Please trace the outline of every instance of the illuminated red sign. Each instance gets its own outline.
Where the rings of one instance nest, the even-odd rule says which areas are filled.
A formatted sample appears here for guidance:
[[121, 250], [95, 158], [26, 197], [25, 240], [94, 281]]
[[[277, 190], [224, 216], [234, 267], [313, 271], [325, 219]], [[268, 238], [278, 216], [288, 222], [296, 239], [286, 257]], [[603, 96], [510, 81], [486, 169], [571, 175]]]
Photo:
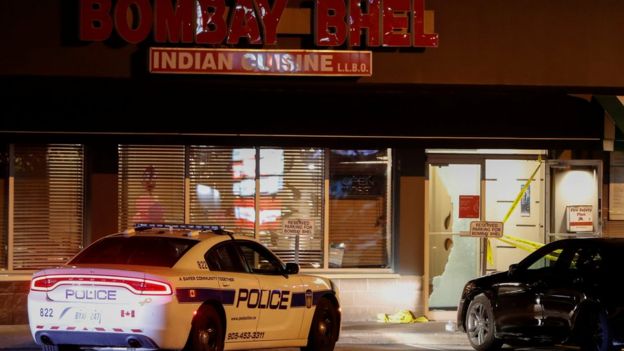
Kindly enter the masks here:
[[362, 30], [366, 28], [367, 38], [365, 45], [372, 47], [382, 46], [387, 47], [438, 47], [438, 34], [424, 34], [424, 0], [366, 0], [367, 11], [362, 10], [362, 0], [316, 0], [315, 27], [315, 34], [316, 44], [320, 46], [339, 46], [346, 43], [350, 46], [361, 46], [360, 37]]
[[316, 76], [372, 76], [372, 53], [368, 51], [283, 50], [223, 49], [178, 48], [168, 48], [150, 48], [150, 58], [149, 69], [151, 73], [200, 74], [269, 75]]
[[[258, 45], [277, 45], [277, 28], [289, 0], [235, 0], [228, 7], [225, 0], [176, 0], [175, 4], [170, 0], [117, 0], [114, 5], [112, 0], [80, 0], [80, 39], [87, 41], [102, 41], [108, 39], [114, 31], [124, 40], [130, 43], [140, 43], [151, 36], [156, 43], [188, 43], [213, 45], [226, 44], [235, 45], [242, 41]], [[425, 33], [425, 15], [424, 0], [367, 0], [365, 7], [361, 0], [315, 0], [313, 31], [316, 46], [333, 47], [346, 45], [350, 47], [366, 46], [371, 47], [438, 47], [438, 34]], [[366, 39], [363, 43], [359, 37], [366, 33]]]
[[480, 195], [459, 195], [459, 218], [479, 218], [480, 208]]

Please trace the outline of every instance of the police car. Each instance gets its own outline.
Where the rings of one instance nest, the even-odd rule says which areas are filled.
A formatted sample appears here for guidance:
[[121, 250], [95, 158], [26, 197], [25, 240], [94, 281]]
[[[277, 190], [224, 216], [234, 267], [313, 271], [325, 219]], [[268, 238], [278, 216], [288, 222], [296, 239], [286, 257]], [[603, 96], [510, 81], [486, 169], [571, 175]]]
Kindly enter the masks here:
[[64, 266], [35, 273], [31, 282], [28, 304], [29, 321], [33, 339], [45, 350], [70, 350], [82, 347], [116, 347], [197, 351], [284, 347], [300, 347], [304, 350], [332, 351], [338, 338], [341, 319], [338, 295], [331, 281], [320, 277], [298, 274], [299, 266], [293, 263], [285, 264], [263, 245], [249, 237], [234, 235], [218, 226], [194, 225], [138, 224], [132, 229], [105, 237], [88, 246]]

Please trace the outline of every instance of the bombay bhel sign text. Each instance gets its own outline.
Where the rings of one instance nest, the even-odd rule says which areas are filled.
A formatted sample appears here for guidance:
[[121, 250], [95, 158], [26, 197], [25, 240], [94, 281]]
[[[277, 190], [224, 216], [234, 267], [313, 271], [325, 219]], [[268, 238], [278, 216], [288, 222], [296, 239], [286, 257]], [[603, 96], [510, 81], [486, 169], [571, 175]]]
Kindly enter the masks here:
[[[80, 17], [79, 34], [82, 41], [105, 41], [114, 34], [126, 42], [136, 44], [150, 39], [157, 43], [213, 45], [248, 43], [252, 45], [276, 45], [279, 24], [288, 7], [288, 0], [180, 0], [80, 0]], [[313, 24], [315, 45], [319, 47], [356, 47], [360, 46], [377, 47], [438, 47], [438, 33], [425, 33], [425, 0], [368, 0], [365, 7], [359, 0], [313, 0], [314, 13]], [[366, 33], [366, 41], [361, 41], [362, 33]]]

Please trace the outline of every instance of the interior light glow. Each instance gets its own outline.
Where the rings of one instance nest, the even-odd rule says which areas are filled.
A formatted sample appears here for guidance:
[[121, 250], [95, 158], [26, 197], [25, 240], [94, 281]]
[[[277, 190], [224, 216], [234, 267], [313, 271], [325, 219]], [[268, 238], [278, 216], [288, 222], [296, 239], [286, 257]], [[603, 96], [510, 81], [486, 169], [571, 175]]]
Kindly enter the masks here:
[[495, 154], [530, 155], [547, 155], [549, 151], [545, 150], [521, 149], [427, 149], [424, 151], [428, 154]]
[[596, 184], [595, 175], [595, 171], [583, 170], [570, 170], [563, 175], [561, 180], [559, 196], [563, 196], [566, 203], [581, 204], [591, 204], [590, 201], [594, 198]]

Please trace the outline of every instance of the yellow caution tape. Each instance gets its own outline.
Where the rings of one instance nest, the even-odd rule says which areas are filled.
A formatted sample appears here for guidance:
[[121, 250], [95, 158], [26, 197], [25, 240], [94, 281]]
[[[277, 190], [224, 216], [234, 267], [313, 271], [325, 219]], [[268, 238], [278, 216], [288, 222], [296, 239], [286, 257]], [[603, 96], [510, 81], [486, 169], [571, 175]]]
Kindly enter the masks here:
[[377, 314], [377, 321], [381, 323], [424, 323], [430, 321], [424, 316], [417, 317], [409, 310], [402, 310], [394, 314], [390, 315], [383, 313]]
[[[497, 239], [504, 242], [517, 248], [522, 249], [531, 253], [540, 248], [545, 244], [524, 239], [509, 235], [505, 235]], [[558, 250], [553, 252], [556, 254], [545, 256], [550, 260], [555, 262], [558, 258], [558, 254], [561, 252]]]

